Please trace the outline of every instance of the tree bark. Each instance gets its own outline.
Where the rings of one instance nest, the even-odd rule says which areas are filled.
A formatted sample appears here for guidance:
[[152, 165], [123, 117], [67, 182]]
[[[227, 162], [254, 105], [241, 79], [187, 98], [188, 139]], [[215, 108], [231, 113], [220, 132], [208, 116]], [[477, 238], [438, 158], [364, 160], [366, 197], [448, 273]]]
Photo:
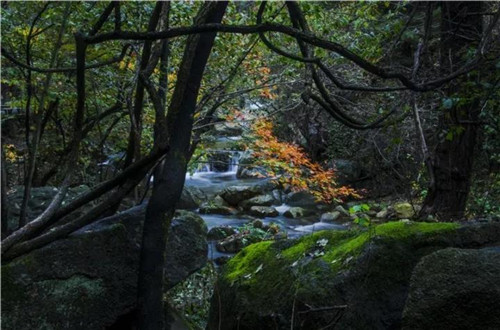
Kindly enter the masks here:
[[[184, 183], [188, 159], [187, 155], [189, 150], [193, 120], [197, 98], [203, 73], [215, 39], [215, 33], [206, 33], [188, 37], [183, 58], [179, 71], [177, 84], [172, 97], [167, 116], [167, 122], [169, 137], [170, 154], [156, 173], [152, 195], [147, 207], [143, 234], [138, 289], [139, 329], [164, 329], [163, 288], [166, 246], [166, 242], [171, 220], [174, 214], [176, 204], [181, 194]], [[208, 2], [203, 5], [197, 18], [197, 24], [212, 23], [219, 23], [222, 19], [228, 2]]]
[[[432, 171], [431, 175], [434, 179], [430, 186], [421, 211], [421, 216], [435, 215], [438, 219], [443, 221], [463, 219], [470, 186], [470, 179], [473, 161], [473, 155], [478, 127], [477, 122], [480, 114], [479, 99], [475, 98], [466, 103], [447, 105], [440, 115], [438, 130], [443, 133], [436, 147], [432, 161]], [[468, 14], [481, 12], [481, 2], [442, 2], [441, 31], [441, 69], [444, 75], [454, 70], [463, 61], [467, 50], [479, 45], [482, 29], [482, 16]], [[466, 89], [463, 79], [457, 79], [450, 84], [446, 91], [446, 98], [451, 101], [455, 97], [465, 97]]]

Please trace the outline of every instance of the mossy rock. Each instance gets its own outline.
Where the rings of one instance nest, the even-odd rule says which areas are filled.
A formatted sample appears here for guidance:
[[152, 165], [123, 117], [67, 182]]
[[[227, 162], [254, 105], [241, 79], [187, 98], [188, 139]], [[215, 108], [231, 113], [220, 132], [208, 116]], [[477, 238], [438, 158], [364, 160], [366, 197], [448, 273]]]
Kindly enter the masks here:
[[293, 317], [294, 324], [304, 329], [319, 329], [336, 320], [336, 327], [340, 329], [396, 329], [401, 327], [401, 320], [413, 268], [423, 256], [448, 246], [478, 246], [500, 241], [500, 223], [462, 227], [454, 223], [429, 223], [393, 222], [376, 226], [368, 230], [332, 231], [321, 231], [299, 239], [274, 242], [269, 241], [250, 245], [235, 256], [224, 267], [218, 283], [219, 296], [213, 300], [208, 329], [217, 329], [220, 323], [223, 329], [264, 329], [289, 328]]
[[410, 289], [403, 317], [403, 330], [430, 329], [500, 329], [500, 323], [500, 260], [500, 247], [495, 248], [469, 249], [446, 248], [424, 257], [415, 268], [412, 275]]

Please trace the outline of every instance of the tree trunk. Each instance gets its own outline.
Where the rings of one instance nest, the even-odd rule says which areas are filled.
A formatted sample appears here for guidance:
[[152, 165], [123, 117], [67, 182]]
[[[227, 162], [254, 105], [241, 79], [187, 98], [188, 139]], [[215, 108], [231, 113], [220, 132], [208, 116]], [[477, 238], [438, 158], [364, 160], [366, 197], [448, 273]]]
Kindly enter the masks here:
[[[443, 103], [444, 109], [440, 116], [438, 129], [441, 135], [432, 160], [432, 169], [435, 182], [429, 188], [422, 210], [421, 216], [434, 215], [440, 220], [455, 220], [463, 218], [470, 186], [470, 179], [473, 161], [473, 155], [478, 127], [477, 123], [480, 111], [478, 98], [457, 104], [452, 98], [462, 97], [462, 101], [466, 96], [467, 89], [464, 85], [464, 79], [471, 79], [471, 76], [452, 82], [446, 91], [446, 96]], [[480, 40], [482, 29], [482, 15], [469, 15], [469, 13], [481, 13], [481, 2], [442, 2], [441, 31], [441, 68], [444, 75], [452, 72], [463, 63], [466, 52], [470, 49], [476, 47]]]
[[[165, 250], [168, 231], [175, 210], [175, 206], [181, 194], [184, 183], [193, 122], [193, 117], [202, 76], [215, 39], [215, 33], [204, 33], [188, 37], [182, 62], [179, 70], [177, 84], [173, 94], [166, 120], [168, 128], [170, 152], [167, 158], [156, 172], [152, 196], [147, 207], [143, 233], [138, 289], [139, 325], [141, 329], [164, 329], [163, 286], [165, 262]], [[197, 24], [210, 23], [220, 23], [228, 2], [208, 2], [203, 5], [197, 19]]]

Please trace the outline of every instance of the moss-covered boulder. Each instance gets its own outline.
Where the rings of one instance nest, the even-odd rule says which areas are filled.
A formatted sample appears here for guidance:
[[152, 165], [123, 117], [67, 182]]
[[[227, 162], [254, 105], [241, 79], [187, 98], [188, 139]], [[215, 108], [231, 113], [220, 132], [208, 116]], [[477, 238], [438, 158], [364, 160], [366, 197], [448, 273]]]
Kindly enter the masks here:
[[211, 214], [230, 215], [235, 214], [238, 212], [235, 208], [230, 206], [221, 196], [217, 196], [211, 200], [205, 202], [201, 205], [199, 209], [199, 213], [204, 214]]
[[500, 248], [471, 249], [465, 249], [449, 248], [437, 251], [423, 258], [414, 269], [407, 302], [405, 307], [403, 319], [403, 328], [408, 330], [427, 329], [500, 329]]
[[220, 323], [222, 329], [289, 329], [292, 321], [296, 328], [317, 329], [335, 324], [337, 329], [396, 329], [400, 327], [411, 275], [414, 267], [423, 256], [448, 246], [473, 247], [500, 242], [500, 223], [461, 227], [454, 223], [428, 223], [394, 222], [375, 226], [369, 230], [331, 231], [320, 231], [296, 240], [270, 241], [250, 245], [235, 256], [225, 266], [219, 279], [217, 295], [214, 295], [208, 329], [218, 329]]
[[[136, 302], [139, 256], [145, 207], [139, 206], [120, 214], [103, 219], [74, 233], [67, 238], [59, 240], [12, 261], [2, 266], [2, 329], [102, 329], [115, 323], [118, 318], [134, 309]], [[168, 242], [168, 254], [166, 271], [167, 288], [172, 287], [191, 273], [204, 266], [207, 260], [206, 226], [201, 218], [192, 212], [181, 211], [176, 213], [171, 229], [171, 235]]]

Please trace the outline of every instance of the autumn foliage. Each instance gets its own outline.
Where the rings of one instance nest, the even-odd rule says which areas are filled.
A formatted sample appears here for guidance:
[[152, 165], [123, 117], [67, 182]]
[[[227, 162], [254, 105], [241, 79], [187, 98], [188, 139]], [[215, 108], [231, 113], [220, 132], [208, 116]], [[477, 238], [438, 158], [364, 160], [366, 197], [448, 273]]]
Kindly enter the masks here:
[[325, 169], [319, 164], [311, 161], [304, 151], [297, 145], [290, 143], [279, 141], [273, 133], [273, 126], [271, 121], [267, 119], [259, 119], [252, 127], [255, 138], [251, 145], [257, 160], [257, 164], [263, 166], [269, 176], [276, 178], [283, 185], [289, 185], [293, 191], [308, 190], [320, 201], [331, 203], [340, 201], [347, 197], [351, 197], [360, 198], [359, 194], [352, 188], [344, 186], [338, 187], [336, 183], [336, 179], [335, 172], [331, 169]]

